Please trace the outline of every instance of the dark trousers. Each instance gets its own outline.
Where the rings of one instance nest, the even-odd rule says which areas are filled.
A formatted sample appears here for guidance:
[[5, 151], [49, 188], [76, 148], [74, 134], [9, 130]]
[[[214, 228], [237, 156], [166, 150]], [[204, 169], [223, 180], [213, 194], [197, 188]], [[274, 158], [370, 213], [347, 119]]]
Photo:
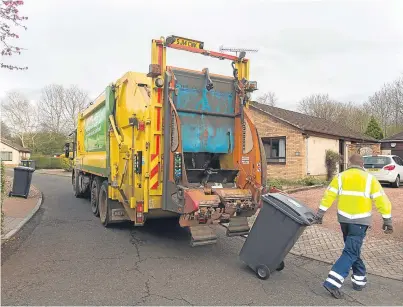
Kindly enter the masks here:
[[341, 229], [343, 233], [343, 238], [345, 245], [342, 254], [333, 266], [324, 284], [326, 287], [333, 288], [340, 288], [348, 275], [351, 267], [353, 271], [352, 280], [356, 287], [364, 287], [367, 281], [366, 276], [366, 270], [365, 265], [361, 258], [361, 249], [366, 233], [368, 226], [355, 224], [341, 223]]

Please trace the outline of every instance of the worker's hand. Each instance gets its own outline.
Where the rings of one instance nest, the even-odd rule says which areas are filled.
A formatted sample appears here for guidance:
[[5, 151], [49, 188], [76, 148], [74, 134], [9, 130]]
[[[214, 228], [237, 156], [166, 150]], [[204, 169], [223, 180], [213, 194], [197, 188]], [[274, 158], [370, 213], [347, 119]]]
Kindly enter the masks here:
[[314, 224], [322, 224], [323, 222], [323, 217], [319, 216], [316, 215], [314, 221], [313, 225]]
[[393, 230], [392, 221], [389, 217], [389, 219], [385, 219], [383, 220], [383, 224], [382, 228], [385, 234], [389, 234], [393, 233]]
[[324, 211], [320, 209], [319, 208], [315, 216], [314, 223], [315, 224], [322, 224], [323, 220], [323, 218], [325, 211]]

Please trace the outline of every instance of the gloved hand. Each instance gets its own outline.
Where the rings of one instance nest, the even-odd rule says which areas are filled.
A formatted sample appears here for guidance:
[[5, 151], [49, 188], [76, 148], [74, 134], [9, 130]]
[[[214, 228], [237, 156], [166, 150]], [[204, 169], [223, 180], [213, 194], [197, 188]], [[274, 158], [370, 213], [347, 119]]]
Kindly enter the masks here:
[[383, 224], [382, 228], [385, 234], [389, 234], [393, 233], [393, 227], [391, 218], [387, 218], [389, 219], [383, 219]]
[[320, 209], [319, 208], [316, 214], [314, 224], [322, 224], [323, 220], [323, 218], [325, 211], [324, 211]]
[[322, 224], [323, 222], [323, 217], [321, 217], [316, 215], [314, 219], [314, 223], [312, 224]]

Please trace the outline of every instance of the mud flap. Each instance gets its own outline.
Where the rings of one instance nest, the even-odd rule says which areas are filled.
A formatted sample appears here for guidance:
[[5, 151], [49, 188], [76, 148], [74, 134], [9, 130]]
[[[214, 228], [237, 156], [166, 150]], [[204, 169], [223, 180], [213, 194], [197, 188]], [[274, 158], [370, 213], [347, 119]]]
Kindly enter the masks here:
[[248, 222], [247, 217], [232, 217], [227, 228], [226, 234], [228, 237], [245, 235], [249, 233], [250, 229]]
[[190, 226], [189, 228], [191, 235], [191, 240], [190, 244], [192, 247], [199, 246], [214, 244], [216, 243], [217, 239], [217, 237], [215, 231], [210, 226], [204, 225], [202, 226]]

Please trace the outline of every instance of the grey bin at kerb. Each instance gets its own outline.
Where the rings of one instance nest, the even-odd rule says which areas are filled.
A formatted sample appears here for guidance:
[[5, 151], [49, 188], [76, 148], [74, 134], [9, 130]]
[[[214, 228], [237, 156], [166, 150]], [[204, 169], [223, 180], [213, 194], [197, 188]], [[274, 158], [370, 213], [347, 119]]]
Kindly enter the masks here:
[[263, 203], [255, 222], [240, 252], [240, 259], [252, 269], [256, 272], [257, 276], [261, 279], [267, 279], [274, 270], [281, 271], [284, 267], [284, 259], [307, 226], [312, 225], [315, 219], [315, 215], [313, 211], [296, 200], [286, 195], [279, 193], [272, 193], [261, 196]]
[[14, 173], [13, 186], [12, 190], [9, 194], [9, 196], [16, 196], [28, 198], [32, 177], [33, 172], [35, 171], [34, 169], [29, 167], [20, 166], [14, 168]]

